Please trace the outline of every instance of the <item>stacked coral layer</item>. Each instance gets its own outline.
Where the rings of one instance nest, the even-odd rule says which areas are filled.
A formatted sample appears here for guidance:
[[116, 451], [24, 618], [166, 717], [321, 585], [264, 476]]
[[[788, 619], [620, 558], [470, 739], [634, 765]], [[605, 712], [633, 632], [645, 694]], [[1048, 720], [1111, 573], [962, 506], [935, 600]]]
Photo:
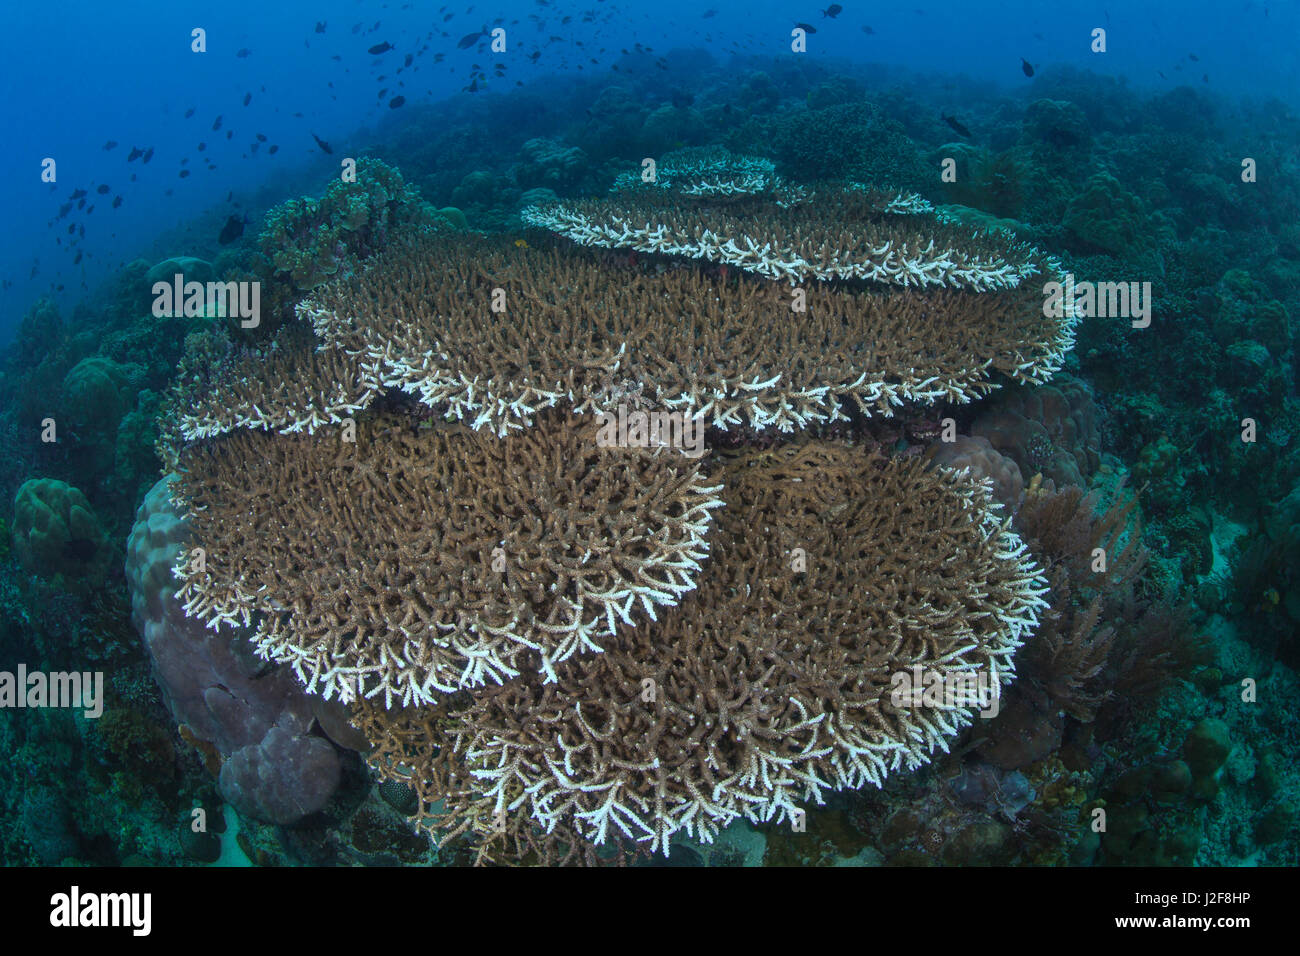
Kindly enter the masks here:
[[631, 395], [652, 404], [703, 418], [712, 427], [790, 430], [846, 417], [846, 406], [870, 415], [889, 415], [905, 403], [968, 402], [995, 389], [997, 373], [1019, 381], [1042, 381], [1058, 369], [1074, 337], [1068, 322], [1043, 319], [1040, 298], [1031, 288], [982, 293], [952, 289], [878, 293], [825, 285], [809, 291], [799, 312], [788, 291], [768, 281], [706, 274], [694, 269], [628, 270], [612, 282], [609, 264], [579, 250], [523, 249], [501, 241], [418, 237], [387, 252], [362, 274], [330, 285], [299, 308], [312, 321], [324, 350], [347, 353], [358, 366], [351, 378], [401, 388], [451, 418], [501, 434], [526, 426], [539, 409], [563, 403], [581, 410], [612, 409]]
[[[355, 702], [380, 773], [415, 787], [427, 825], [470, 838], [485, 859], [595, 859], [598, 847], [623, 837], [664, 853], [679, 832], [709, 840], [732, 819], [780, 820], [832, 790], [881, 784], [888, 774], [917, 767], [973, 719], [970, 695], [920, 707], [890, 699], [892, 683], [911, 668], [997, 686], [1013, 676], [1013, 655], [1045, 606], [1045, 581], [978, 479], [815, 439], [719, 460], [687, 458], [678, 448], [603, 448], [596, 413], [647, 410], [724, 429], [788, 431], [935, 402], [971, 402], [1002, 380], [1039, 383], [1055, 373], [1073, 342], [1072, 320], [1047, 318], [1029, 278], [1055, 267], [1034, 249], [941, 224], [919, 198], [862, 188], [806, 189], [782, 184], [764, 164], [679, 157], [656, 188], [630, 184], [613, 198], [536, 207], [525, 216], [575, 242], [450, 237], [413, 229], [356, 271], [317, 287], [280, 338], [262, 354], [226, 355], [182, 382], [170, 445], [183, 470], [177, 493], [205, 556], [177, 564], [186, 611], [211, 623], [253, 624], [262, 656], [289, 663], [309, 690]], [[770, 279], [822, 280], [794, 290]]]
[[430, 826], [473, 831], [488, 855], [560, 857], [621, 835], [666, 853], [673, 835], [682, 831], [707, 841], [733, 819], [778, 820], [830, 790], [880, 784], [889, 772], [917, 767], [973, 718], [970, 699], [935, 708], [898, 707], [889, 697], [894, 676], [916, 665], [948, 674], [982, 674], [994, 684], [1011, 679], [1013, 652], [1036, 625], [1046, 585], [1023, 545], [995, 516], [986, 485], [950, 472], [926, 473], [920, 460], [888, 461], [851, 447], [811, 442], [733, 458], [716, 475], [727, 487], [708, 570], [697, 591], [661, 622], [620, 629], [603, 654], [569, 660], [549, 684], [531, 672], [459, 705], [393, 711], [366, 705], [357, 721], [375, 745], [374, 761], [381, 773], [416, 786]]
[[385, 702], [428, 703], [444, 693], [516, 676], [523, 650], [536, 650], [535, 666], [545, 675], [578, 650], [596, 651], [615, 625], [678, 602], [701, 567], [710, 511], [720, 503], [694, 463], [682, 455], [598, 448], [593, 420], [552, 414], [531, 431], [500, 441], [458, 426], [417, 425], [406, 416], [377, 416], [357, 425], [354, 441], [340, 428], [289, 437], [247, 430], [191, 447], [182, 457], [176, 495], [204, 552], [202, 564], [183, 554], [176, 567], [186, 611], [207, 621], [259, 625], [253, 639], [264, 658], [290, 663], [309, 690], [345, 700], [380, 694]]
[[191, 384], [176, 427], [184, 442], [215, 437], [236, 429], [266, 429], [289, 433], [306, 430], [309, 434], [325, 424], [337, 424], [367, 407], [384, 388], [374, 373], [338, 349], [318, 348], [314, 339], [298, 326], [289, 326], [269, 348], [236, 352], [223, 356], [220, 365], [206, 369], [207, 381]]
[[896, 216], [894, 212], [911, 211], [903, 196], [895, 203], [873, 189], [820, 190], [795, 202], [768, 201], [757, 196], [745, 202], [683, 204], [672, 192], [652, 190], [630, 191], [611, 198], [557, 201], [529, 207], [520, 214], [525, 223], [554, 232], [580, 245], [700, 259], [795, 283], [807, 280], [850, 279], [920, 288], [940, 286], [984, 291], [1011, 288], [1049, 268], [1042, 255], [1030, 246], [966, 232], [934, 217]]

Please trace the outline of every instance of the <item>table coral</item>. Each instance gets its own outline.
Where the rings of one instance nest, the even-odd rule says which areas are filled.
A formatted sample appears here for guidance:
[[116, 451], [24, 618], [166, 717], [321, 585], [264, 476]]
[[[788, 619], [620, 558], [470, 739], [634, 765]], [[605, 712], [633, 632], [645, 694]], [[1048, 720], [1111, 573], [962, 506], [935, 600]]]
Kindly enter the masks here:
[[[661, 622], [621, 628], [600, 655], [577, 657], [558, 668], [554, 683], [528, 672], [465, 703], [395, 710], [364, 704], [357, 719], [377, 748], [372, 760], [383, 775], [414, 785], [433, 821], [472, 834], [487, 854], [580, 855], [620, 833], [663, 853], [679, 830], [709, 842], [720, 827], [741, 816], [754, 821], [784, 820], [801, 801], [821, 802], [826, 792], [880, 784], [888, 774], [919, 766], [972, 718], [969, 699], [935, 709], [898, 706], [889, 693], [895, 673], [921, 662], [949, 673], [979, 671], [996, 682], [1012, 679], [1014, 650], [1035, 626], [1045, 588], [1024, 548], [990, 510], [986, 490], [967, 476], [923, 470], [919, 461], [886, 461], [856, 448], [809, 442], [768, 452], [740, 453], [716, 475], [728, 489], [708, 570], [700, 589]], [[807, 549], [807, 570], [790, 567], [794, 547]]]

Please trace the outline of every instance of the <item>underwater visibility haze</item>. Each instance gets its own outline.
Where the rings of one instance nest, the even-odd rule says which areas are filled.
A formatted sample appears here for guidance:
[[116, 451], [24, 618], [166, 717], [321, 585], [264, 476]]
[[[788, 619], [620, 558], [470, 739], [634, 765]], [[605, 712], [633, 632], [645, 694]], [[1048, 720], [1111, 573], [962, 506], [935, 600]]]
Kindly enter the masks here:
[[10, 9], [1, 38], [8, 151], [0, 270], [0, 852], [8, 866], [184, 867], [529, 865], [1223, 867], [1297, 864], [1300, 625], [1300, 189], [1300, 3], [1220, 3], [626, 3], [621, 1], [146, 3], [63, 2]]

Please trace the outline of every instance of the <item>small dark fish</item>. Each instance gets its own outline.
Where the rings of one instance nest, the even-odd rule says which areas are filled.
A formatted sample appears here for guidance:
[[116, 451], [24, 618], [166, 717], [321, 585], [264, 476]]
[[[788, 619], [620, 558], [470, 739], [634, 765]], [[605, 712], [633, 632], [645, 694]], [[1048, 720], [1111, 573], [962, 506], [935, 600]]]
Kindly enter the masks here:
[[106, 194], [110, 191], [110, 187], [106, 184], [102, 184], [96, 188], [97, 193], [101, 195]]
[[215, 120], [211, 128], [213, 131], [217, 131], [221, 129], [223, 118], [220, 114]]
[[962, 136], [968, 138], [973, 138], [969, 130], [955, 118], [941, 113], [941, 119], [955, 131]]
[[459, 49], [467, 49], [475, 45], [485, 33], [485, 31], [479, 31], [474, 33], [468, 34], [461, 38], [457, 45]]
[[1204, 83], [1208, 84], [1210, 82], [1208, 76], [1208, 74], [1203, 74], [1202, 78]]
[[115, 141], [109, 140], [103, 147], [104, 150], [107, 151], [111, 150], [119, 144]]
[[264, 134], [256, 133], [255, 136], [258, 142], [266, 142], [267, 138]]
[[71, 210], [73, 205], [72, 202], [67, 202], [61, 206], [57, 215], [56, 218], [61, 219], [65, 217]]
[[252, 96], [251, 93], [247, 93], [243, 99], [243, 106], [247, 106], [250, 104]]
[[822, 17], [836, 18], [843, 10], [842, 4], [831, 4], [828, 8], [822, 11]]
[[324, 33], [326, 30], [326, 22], [322, 21], [315, 24], [315, 32], [318, 34]]
[[679, 109], [689, 107], [694, 101], [694, 95], [679, 89], [673, 89], [670, 95], [671, 101], [673, 106]]
[[196, 110], [192, 107], [186, 110], [184, 114], [184, 118], [187, 119], [193, 116]]
[[368, 48], [368, 53], [372, 55], [380, 55], [394, 48], [389, 42], [386, 41], [382, 43], [372, 46]]
[[533, 53], [529, 54], [527, 58], [534, 62], [537, 62], [541, 55], [541, 51], [534, 51]]
[[707, 19], [716, 16], [718, 11], [714, 8], [711, 8], [702, 14], [702, 19]]
[[119, 195], [114, 198], [111, 205], [115, 209], [120, 207], [124, 199]]
[[1189, 53], [1188, 56], [1191, 61], [1195, 62], [1199, 62], [1199, 57], [1193, 53]]
[[186, 169], [182, 169], [179, 173], [179, 178], [187, 178], [190, 174], [190, 170]]
[[83, 253], [80, 249], [75, 256], [74, 261], [74, 265], [80, 264], [83, 258]]
[[226, 133], [226, 139], [229, 140], [233, 138], [233, 130], [228, 130]]
[[473, 93], [478, 91], [477, 78], [473, 78], [468, 86], [462, 88], [462, 91], [467, 92]]
[[413, 62], [414, 58], [414, 54], [408, 53], [404, 59], [404, 67], [409, 67]]
[[246, 58], [251, 54], [251, 50], [247, 48], [242, 48], [235, 54], [239, 58]]
[[132, 162], [137, 159], [143, 154], [143, 150], [136, 147], [132, 147], [127, 160], [128, 162]]
[[800, 28], [809, 34], [814, 34], [817, 32], [816, 28], [811, 25], [805, 23], [797, 22], [794, 27]]
[[268, 154], [273, 154], [277, 152], [279, 148], [278, 145], [271, 145], [268, 150]]
[[333, 150], [329, 143], [319, 138], [316, 134], [312, 133], [313, 138], [322, 151], [328, 154], [332, 154]]
[[78, 189], [73, 192], [69, 198], [73, 200], [81, 199], [87, 195], [87, 191], [83, 189]]
[[69, 235], [75, 234], [76, 226], [75, 224], [70, 224], [67, 231]]
[[243, 235], [244, 229], [248, 221], [246, 216], [241, 218], [237, 216], [231, 215], [219, 233], [218, 240], [219, 244], [223, 245], [227, 245], [234, 241]]
[[1022, 58], [1022, 72], [1028, 77], [1032, 77], [1034, 74], [1034, 68], [1028, 61]]
[[390, 100], [388, 105], [390, 109], [394, 109], [399, 108], [404, 105], [406, 101], [404, 96], [399, 95]]
[[861, 27], [862, 32], [868, 35], [874, 35], [875, 33], [874, 29], [870, 25], [865, 25]]
[[142, 163], [146, 164], [150, 161], [154, 154], [154, 147], [150, 147], [142, 154]]
[[197, 151], [202, 152], [206, 150], [206, 142], [200, 142], [197, 146]]

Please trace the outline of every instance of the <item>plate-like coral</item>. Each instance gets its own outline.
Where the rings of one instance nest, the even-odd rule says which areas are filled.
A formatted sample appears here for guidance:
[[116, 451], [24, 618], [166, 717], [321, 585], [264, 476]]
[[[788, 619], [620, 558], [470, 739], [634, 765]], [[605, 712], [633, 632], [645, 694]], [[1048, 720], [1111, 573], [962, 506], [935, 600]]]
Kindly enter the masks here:
[[186, 512], [201, 559], [187, 551], [176, 566], [186, 610], [210, 622], [260, 623], [254, 639], [264, 657], [289, 663], [310, 690], [344, 699], [381, 695], [385, 702], [428, 703], [443, 693], [517, 676], [525, 649], [538, 652], [534, 666], [544, 675], [578, 650], [596, 651], [615, 625], [678, 602], [701, 567], [710, 512], [720, 502], [700, 473], [699, 463], [677, 453], [601, 449], [593, 420], [553, 414], [533, 429], [501, 441], [459, 426], [419, 425], [404, 415], [379, 415], [356, 425], [354, 441], [339, 427], [291, 437], [247, 430], [189, 448], [181, 457], [176, 499]]
[[891, 772], [917, 768], [972, 718], [979, 705], [969, 692], [925, 702], [895, 696], [900, 674], [925, 673], [928, 684], [996, 687], [1014, 675], [1013, 653], [1035, 626], [1046, 588], [1036, 565], [991, 504], [987, 487], [962, 473], [925, 471], [921, 460], [885, 460], [850, 446], [811, 442], [732, 457], [716, 476], [728, 487], [701, 587], [659, 622], [621, 628], [602, 654], [568, 660], [549, 683], [529, 668], [503, 686], [431, 709], [364, 706], [357, 721], [376, 746], [372, 759], [381, 773], [415, 786], [431, 827], [469, 833], [488, 857], [553, 859], [585, 854], [619, 834], [665, 853], [674, 834], [682, 831], [707, 841], [732, 819], [779, 820], [831, 790], [877, 785]]

